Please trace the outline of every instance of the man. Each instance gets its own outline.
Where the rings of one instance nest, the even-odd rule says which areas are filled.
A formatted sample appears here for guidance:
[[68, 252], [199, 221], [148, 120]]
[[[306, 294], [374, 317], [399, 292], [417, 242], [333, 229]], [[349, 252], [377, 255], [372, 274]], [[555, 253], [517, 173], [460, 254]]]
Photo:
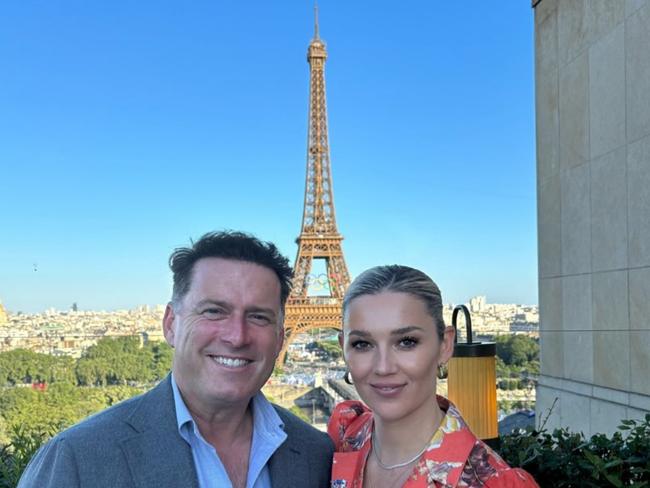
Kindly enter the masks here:
[[139, 487], [231, 487], [238, 488], [298, 487], [327, 487], [329, 483], [333, 447], [329, 438], [281, 408], [270, 404], [259, 391], [272, 372], [284, 339], [283, 314], [291, 283], [291, 267], [275, 246], [239, 232], [208, 233], [190, 247], [176, 249], [169, 259], [173, 275], [173, 295], [163, 318], [164, 336], [174, 350], [172, 373], [151, 391], [110, 408], [62, 432], [40, 449], [23, 474], [18, 487]]

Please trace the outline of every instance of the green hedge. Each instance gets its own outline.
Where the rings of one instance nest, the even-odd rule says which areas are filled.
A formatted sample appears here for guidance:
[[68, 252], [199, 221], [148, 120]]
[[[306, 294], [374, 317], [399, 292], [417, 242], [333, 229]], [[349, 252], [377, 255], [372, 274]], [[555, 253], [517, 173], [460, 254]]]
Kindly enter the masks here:
[[587, 439], [583, 434], [572, 433], [565, 429], [556, 429], [552, 432], [546, 431], [543, 426], [538, 430], [523, 431], [502, 437], [499, 451], [504, 460], [512, 466], [522, 467], [532, 475], [542, 488], [549, 487], [650, 487], [650, 413], [641, 421], [623, 420], [618, 431], [611, 436], [599, 433]]

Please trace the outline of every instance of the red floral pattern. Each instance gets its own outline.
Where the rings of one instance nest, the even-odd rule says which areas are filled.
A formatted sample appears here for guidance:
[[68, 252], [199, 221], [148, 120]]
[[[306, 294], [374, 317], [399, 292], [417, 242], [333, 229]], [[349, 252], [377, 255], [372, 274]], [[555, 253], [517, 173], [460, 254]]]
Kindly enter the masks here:
[[[427, 449], [414, 467], [403, 488], [430, 488], [447, 487], [470, 488], [480, 487], [495, 488], [538, 488], [537, 482], [524, 470], [510, 468], [492, 449], [474, 436], [454, 405], [445, 398], [438, 396], [437, 400], [441, 409], [446, 412], [439, 428], [434, 434]], [[359, 401], [345, 401], [336, 406], [328, 426], [328, 432], [335, 444], [336, 450], [333, 463], [331, 488], [362, 488], [364, 468], [371, 446], [371, 436], [373, 425], [372, 412]]]

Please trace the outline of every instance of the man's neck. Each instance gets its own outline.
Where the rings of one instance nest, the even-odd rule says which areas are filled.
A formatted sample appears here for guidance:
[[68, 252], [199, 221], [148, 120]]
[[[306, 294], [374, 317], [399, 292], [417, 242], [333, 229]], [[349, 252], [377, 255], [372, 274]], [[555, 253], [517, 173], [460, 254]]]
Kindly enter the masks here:
[[216, 448], [218, 444], [228, 444], [243, 436], [250, 438], [253, 424], [252, 398], [245, 403], [229, 404], [231, 403], [207, 404], [199, 399], [185, 394], [179, 384], [178, 386], [181, 396], [188, 410], [204, 439]]
[[209, 408], [186, 401], [186, 405], [202, 437], [214, 448], [222, 463], [234, 488], [242, 488], [246, 486], [253, 433], [253, 408], [251, 399], [247, 405], [231, 405], [213, 406]]
[[204, 438], [211, 444], [216, 447], [215, 440], [217, 443], [227, 445], [244, 436], [250, 438], [253, 428], [253, 415], [250, 403], [247, 407], [241, 406], [236, 408], [207, 413], [207, 412], [196, 411], [188, 406], [190, 412]]

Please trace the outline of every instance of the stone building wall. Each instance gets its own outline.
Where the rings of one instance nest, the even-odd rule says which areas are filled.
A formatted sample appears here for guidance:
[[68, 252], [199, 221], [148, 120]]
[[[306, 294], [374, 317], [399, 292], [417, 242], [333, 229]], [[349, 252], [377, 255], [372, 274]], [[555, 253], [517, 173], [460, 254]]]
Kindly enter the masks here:
[[540, 0], [534, 5], [535, 31], [539, 280], [541, 373], [537, 394], [537, 419], [544, 418], [552, 403], [558, 398], [547, 427], [564, 426], [588, 434], [613, 431], [623, 418], [638, 418], [650, 410], [650, 0]]

